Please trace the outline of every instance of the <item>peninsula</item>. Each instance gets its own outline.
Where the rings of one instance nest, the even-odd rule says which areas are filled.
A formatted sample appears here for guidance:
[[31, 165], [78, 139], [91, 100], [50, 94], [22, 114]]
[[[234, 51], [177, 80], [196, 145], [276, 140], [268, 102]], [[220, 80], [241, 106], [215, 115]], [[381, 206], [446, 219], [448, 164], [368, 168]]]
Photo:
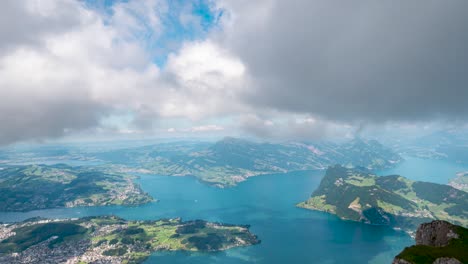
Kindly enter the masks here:
[[59, 220], [33, 219], [19, 223], [0, 225], [0, 263], [74, 263], [78, 264], [91, 263], [142, 263], [153, 252], [161, 250], [204, 251], [217, 251], [224, 250], [234, 247], [247, 246], [260, 243], [259, 239], [249, 231], [249, 225], [234, 225], [209, 222], [198, 220], [184, 222], [180, 218], [151, 221], [128, 221], [115, 216], [100, 216], [77, 219]]
[[121, 205], [133, 206], [147, 203], [154, 200], [150, 195], [146, 193], [133, 181], [135, 177], [128, 174], [104, 172], [90, 167], [74, 167], [62, 164], [56, 165], [19, 165], [3, 167], [0, 171], [0, 211], [26, 211], [52, 208], [86, 206]]
[[468, 193], [447, 185], [425, 182], [413, 181], [398, 175], [382, 176], [377, 176], [364, 169], [352, 169], [337, 165], [328, 168], [319, 186], [308, 200], [297, 205], [303, 208], [328, 212], [336, 215], [343, 219], [358, 221], [370, 224], [381, 225], [388, 225], [395, 228], [400, 228], [408, 232], [413, 233], [420, 223], [436, 220], [446, 220], [462, 226], [468, 226]]

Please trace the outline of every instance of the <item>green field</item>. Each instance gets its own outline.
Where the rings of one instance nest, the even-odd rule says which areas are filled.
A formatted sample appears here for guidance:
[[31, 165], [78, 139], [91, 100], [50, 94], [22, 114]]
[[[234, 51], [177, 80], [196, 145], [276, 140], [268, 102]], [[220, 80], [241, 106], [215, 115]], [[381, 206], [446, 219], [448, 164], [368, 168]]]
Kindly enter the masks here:
[[432, 183], [412, 181], [398, 175], [384, 176], [377, 176], [370, 173], [366, 170], [351, 169], [336, 165], [329, 168], [319, 186], [308, 200], [298, 204], [301, 208], [323, 211], [335, 214], [341, 218], [373, 224], [384, 225], [401, 228], [413, 232], [420, 223], [437, 219], [446, 220], [464, 226], [468, 226], [468, 193], [454, 188], [450, 186]]
[[[12, 232], [10, 236], [0, 241], [0, 262], [8, 262], [14, 253], [25, 259], [41, 252], [62, 260], [67, 259], [72, 256], [77, 256], [83, 261], [92, 258], [99, 260], [108, 257], [123, 263], [139, 263], [146, 259], [152, 252], [159, 250], [208, 251], [218, 251], [240, 246], [246, 246], [256, 244], [260, 242], [256, 236], [249, 232], [248, 226], [233, 225], [207, 222], [200, 220], [183, 222], [180, 218], [151, 221], [129, 221], [113, 216], [102, 216], [100, 217], [90, 217], [74, 220], [60, 220], [52, 221], [48, 220], [30, 221], [0, 227], [1, 233]], [[37, 247], [32, 251], [27, 249]]]

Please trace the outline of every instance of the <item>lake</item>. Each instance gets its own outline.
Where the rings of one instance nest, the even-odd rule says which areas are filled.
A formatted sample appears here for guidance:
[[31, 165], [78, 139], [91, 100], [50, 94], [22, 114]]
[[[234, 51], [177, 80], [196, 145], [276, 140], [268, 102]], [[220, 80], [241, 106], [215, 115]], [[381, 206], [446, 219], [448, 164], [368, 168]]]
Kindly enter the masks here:
[[[252, 232], [258, 235], [262, 242], [258, 245], [215, 253], [158, 252], [152, 255], [145, 263], [229, 263], [261, 263], [391, 263], [393, 257], [405, 247], [413, 244], [413, 240], [404, 233], [385, 227], [367, 225], [359, 223], [341, 220], [334, 216], [325, 213], [296, 208], [295, 204], [308, 198], [323, 177], [324, 171], [308, 171], [253, 177], [233, 188], [221, 189], [206, 185], [190, 177], [173, 177], [150, 175], [141, 175], [139, 182], [144, 190], [161, 201], [137, 207], [123, 207], [119, 206], [41, 210], [23, 213], [0, 213], [0, 222], [18, 221], [37, 216], [52, 218], [65, 218], [107, 214], [114, 214], [127, 219], [151, 219], [181, 217], [186, 220], [201, 219], [237, 224], [250, 224]], [[428, 160], [408, 159], [393, 170], [386, 170], [384, 174], [399, 174], [415, 179], [446, 183], [448, 178], [452, 178], [459, 168]], [[427, 166], [432, 168], [426, 172], [419, 166]], [[443, 167], [430, 167], [436, 164]], [[440, 178], [436, 175], [445, 175]]]
[[398, 174], [413, 180], [420, 181], [435, 182], [433, 183], [447, 184], [449, 180], [455, 177], [457, 172], [468, 171], [468, 164], [461, 164], [444, 160], [435, 160], [423, 159], [411, 157], [404, 157], [406, 160], [394, 168], [376, 172], [380, 175], [385, 175]]

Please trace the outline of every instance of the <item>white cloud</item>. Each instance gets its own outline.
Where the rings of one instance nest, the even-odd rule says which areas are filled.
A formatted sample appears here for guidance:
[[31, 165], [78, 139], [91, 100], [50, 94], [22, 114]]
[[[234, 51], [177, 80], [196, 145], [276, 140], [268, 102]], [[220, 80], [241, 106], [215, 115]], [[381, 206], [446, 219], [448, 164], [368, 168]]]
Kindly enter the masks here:
[[138, 1], [118, 2], [112, 7], [113, 15], [108, 20], [114, 29], [115, 28], [121, 38], [125, 40], [132, 40], [136, 39], [145, 42], [149, 40], [150, 42], [156, 40], [164, 30], [163, 24], [160, 17], [169, 12], [167, 2], [164, 0], [140, 0]]
[[265, 112], [261, 115], [253, 114], [242, 115], [238, 120], [240, 127], [244, 133], [260, 138], [266, 138], [272, 140], [309, 140], [334, 139], [348, 137], [350, 133], [354, 134], [354, 127], [348, 124], [337, 122], [333, 122], [328, 120], [322, 119], [308, 115], [295, 114], [278, 112]]
[[236, 97], [242, 89], [246, 88], [245, 73], [245, 68], [241, 61], [231, 55], [210, 41], [194, 42], [185, 44], [178, 53], [170, 56], [164, 73], [172, 81], [175, 86], [169, 89], [170, 93], [163, 103], [161, 111], [161, 114], [165, 116], [184, 116], [196, 120], [230, 113], [236, 110], [241, 111], [242, 107]]
[[209, 41], [202, 42], [195, 42], [186, 44], [177, 55], [170, 55], [167, 66], [167, 70], [174, 73], [183, 82], [188, 84], [199, 83], [204, 86], [212, 87], [214, 83], [219, 85], [218, 81], [223, 81], [222, 85], [214, 88], [225, 89], [228, 84], [233, 81], [237, 81], [242, 78], [245, 72], [245, 67], [239, 59], [231, 55], [225, 50], [221, 48], [214, 43]]
[[[376, 3], [336, 5], [328, 1], [224, 0], [213, 2], [211, 8], [224, 11], [220, 24], [202, 40], [177, 43], [162, 69], [155, 64], [152, 48], [167, 28], [160, 17], [171, 13], [167, 0], [126, 1], [115, 4], [110, 13], [87, 9], [83, 2], [68, 0], [29, 0], [23, 1], [5, 0], [0, 11], [0, 145], [25, 140], [58, 137], [79, 131], [116, 131], [122, 133], [138, 134], [148, 130], [169, 133], [211, 133], [241, 130], [260, 137], [302, 139], [345, 135], [356, 128], [349, 123], [380, 120], [421, 119], [437, 116], [464, 115], [467, 110], [463, 88], [456, 97], [454, 89], [466, 86], [466, 61], [462, 52], [466, 50], [466, 34], [456, 34], [464, 21], [458, 4], [441, 4], [433, 0], [426, 5], [398, 1], [406, 10]], [[189, 8], [177, 15], [183, 26], [196, 28], [201, 21], [192, 15]], [[381, 37], [388, 33], [405, 35], [390, 42]], [[394, 20], [395, 15], [401, 15], [406, 24]], [[421, 29], [415, 36], [406, 28]], [[432, 15], [421, 15], [420, 6]], [[233, 121], [216, 125], [220, 119]], [[448, 38], [432, 39], [445, 33]], [[429, 26], [437, 22], [441, 30]], [[440, 89], [441, 83], [447, 86], [446, 90]]]
[[[60, 136], [77, 131], [105, 125], [110, 116], [121, 115], [128, 117], [128, 112], [133, 117], [127, 128], [113, 124], [116, 130], [125, 132], [151, 128], [160, 118], [183, 118], [197, 121], [242, 109], [235, 97], [244, 80], [245, 68], [241, 62], [211, 41], [186, 42], [178, 53], [170, 55], [165, 69], [160, 69], [154, 64], [138, 36], [129, 36], [142, 28], [141, 20], [147, 21], [146, 27], [157, 27], [150, 32], [162, 31], [157, 12], [166, 12], [163, 1], [151, 1], [122, 3], [114, 6], [115, 16], [108, 18], [77, 3], [65, 5], [58, 1], [49, 0], [47, 4], [35, 10], [37, 2], [30, 1], [27, 14], [33, 18], [24, 18], [33, 21], [59, 13], [74, 13], [75, 25], [52, 32], [44, 25], [36, 43], [23, 41], [26, 45], [18, 44], [21, 38], [15, 39], [10, 53], [0, 56], [0, 122], [2, 126], [0, 134], [0, 144], [32, 139], [40, 139]], [[191, 129], [196, 132], [219, 130], [219, 126], [200, 126]]]
[[177, 133], [175, 132], [182, 133], [196, 133], [215, 132], [223, 131], [226, 129], [222, 126], [213, 124], [208, 124], [210, 125], [205, 125], [195, 126], [188, 128], [181, 128], [177, 129], [172, 127], [167, 129], [166, 131], [170, 133]]
[[223, 131], [224, 129], [224, 127], [217, 125], [205, 125], [203, 126], [196, 126], [191, 128], [190, 131], [193, 132], [200, 132], [217, 131]]

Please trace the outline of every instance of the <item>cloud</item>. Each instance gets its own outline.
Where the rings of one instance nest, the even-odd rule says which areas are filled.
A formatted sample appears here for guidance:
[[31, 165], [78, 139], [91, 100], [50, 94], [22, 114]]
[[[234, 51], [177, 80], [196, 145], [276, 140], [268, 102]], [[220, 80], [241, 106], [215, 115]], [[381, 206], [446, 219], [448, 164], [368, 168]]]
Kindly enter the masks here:
[[40, 46], [45, 37], [57, 35], [61, 34], [72, 29], [80, 26], [80, 13], [76, 12], [78, 3], [74, 1], [54, 1], [50, 0], [38, 1], [28, 0], [24, 1], [6, 0], [1, 2], [0, 29], [0, 56], [4, 55], [20, 46]]
[[214, 43], [208, 40], [201, 42], [191, 42], [184, 45], [178, 53], [170, 55], [164, 72], [165, 78], [170, 80], [174, 86], [169, 95], [165, 98], [160, 110], [162, 115], [172, 117], [187, 117], [193, 120], [198, 120], [218, 116], [228, 115], [234, 112], [245, 111], [245, 106], [243, 106], [238, 97], [242, 90], [247, 89], [247, 82], [245, 74], [245, 68], [242, 62]]
[[216, 131], [220, 131], [224, 130], [224, 127], [217, 125], [203, 125], [205, 126], [200, 126], [192, 127], [191, 130], [193, 132], [199, 132]]
[[[163, 1], [152, 1], [120, 3], [113, 7], [114, 13], [110, 17], [89, 9], [79, 2], [71, 1], [45, 1], [40, 7], [37, 1], [24, 1], [6, 2], [11, 6], [21, 11], [27, 24], [36, 23], [38, 28], [29, 32], [26, 27], [20, 29], [19, 35], [33, 34], [34, 38], [16, 37], [1, 41], [1, 45], [9, 45], [9, 53], [0, 54], [0, 121], [2, 128], [0, 132], [0, 145], [27, 140], [38, 140], [59, 137], [81, 131], [91, 131], [96, 129], [122, 131], [152, 131], [161, 119], [179, 118], [196, 121], [233, 112], [241, 108], [234, 97], [242, 83], [245, 69], [241, 62], [211, 40], [185, 42], [179, 50], [168, 57], [167, 66], [162, 69], [155, 64], [146, 45], [151, 39], [140, 39], [141, 34], [151, 33], [156, 35], [165, 28], [158, 19], [159, 13], [166, 12]], [[48, 26], [63, 21], [72, 21], [59, 27]], [[0, 16], [10, 10], [2, 9]], [[208, 129], [198, 126], [199, 131]], [[111, 124], [105, 120], [114, 120]]]
[[[98, 126], [102, 118], [120, 107], [114, 99], [119, 92], [125, 92], [130, 85], [129, 81], [155, 75], [156, 70], [149, 64], [144, 52], [135, 42], [121, 41], [115, 28], [105, 25], [102, 19], [97, 14], [86, 9], [77, 1], [34, 1], [14, 1], [24, 6], [14, 6], [17, 10], [22, 10], [26, 24], [36, 23], [32, 28], [19, 28], [18, 35], [32, 35], [33, 41], [28, 36], [2, 40], [2, 45], [10, 45], [10, 52], [0, 55], [0, 97], [2, 101], [0, 108], [0, 121], [2, 128], [0, 134], [0, 145], [25, 140], [54, 138], [78, 131]], [[116, 79], [121, 81], [118, 85], [108, 88]], [[2, 15], [11, 11], [2, 9]], [[133, 81], [131, 85], [139, 84]]]
[[185, 133], [189, 132], [192, 133], [197, 133], [212, 132], [216, 132], [223, 131], [225, 128], [223, 126], [212, 124], [208, 124], [210, 125], [205, 125], [195, 126], [188, 128], [183, 128], [177, 129], [172, 127], [168, 129], [167, 128], [167, 132], [172, 133], [180, 132]]
[[82, 1], [36, 0], [17, 1], [5, 0], [0, 11], [0, 145], [27, 140], [39, 140], [92, 131], [138, 134], [163, 132], [192, 133], [234, 133], [242, 131], [250, 135], [275, 139], [311, 139], [348, 136], [374, 124], [440, 120], [466, 120], [468, 112], [468, 34], [464, 27], [468, 24], [467, 1], [405, 1], [379, 2], [366, 0], [350, 3], [332, 0], [257, 0], [228, 0], [208, 1], [205, 8], [211, 8], [213, 15], [208, 22], [195, 14], [193, 5], [174, 5], [166, 0], [120, 1], [105, 10], [88, 6]]
[[322, 119], [308, 115], [294, 115], [283, 113], [271, 113], [262, 115], [250, 114], [245, 115], [239, 118], [239, 122], [241, 130], [248, 135], [263, 139], [277, 140], [281, 141], [286, 140], [297, 140], [301, 141], [314, 140], [334, 140], [340, 138], [346, 138], [353, 137], [353, 127], [349, 125]]
[[365, 0], [349, 2], [324, 0], [297, 0], [289, 1], [271, 0], [251, 1], [218, 1], [218, 8], [227, 10], [224, 19], [224, 30], [215, 38], [227, 48], [245, 64], [254, 84], [243, 96], [249, 104], [281, 111], [311, 114], [327, 119], [346, 122], [363, 121], [377, 122], [409, 120], [456, 119], [466, 119], [468, 112], [468, 85], [468, 30], [467, 1], [379, 1]]

